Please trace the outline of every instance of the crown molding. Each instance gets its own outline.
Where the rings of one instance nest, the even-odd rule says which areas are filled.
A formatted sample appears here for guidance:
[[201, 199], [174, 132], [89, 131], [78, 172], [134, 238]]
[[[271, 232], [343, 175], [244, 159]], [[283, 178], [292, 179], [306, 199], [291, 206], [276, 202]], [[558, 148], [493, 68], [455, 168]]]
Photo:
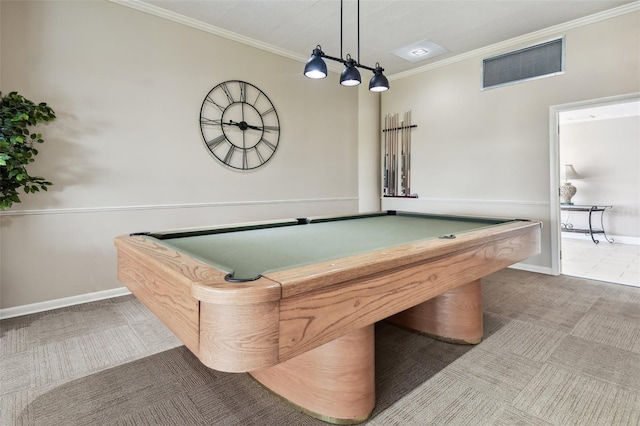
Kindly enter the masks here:
[[226, 30], [158, 7], [139, 0], [107, 0], [110, 2], [127, 7], [178, 23], [206, 32], [234, 41], [272, 53], [291, 59], [302, 62], [306, 62], [308, 57], [256, 40], [231, 31]]
[[[387, 76], [388, 80], [397, 80], [479, 56], [486, 55], [502, 49], [507, 49], [525, 43], [529, 43], [539, 39], [629, 13], [640, 11], [640, 0], [622, 6], [574, 20], [521, 36], [471, 51], [403, 72]], [[172, 21], [234, 41], [294, 60], [304, 63], [308, 60], [308, 56], [301, 55], [215, 26], [184, 16], [138, 0], [107, 0], [113, 3], [124, 6]], [[341, 72], [339, 68], [329, 66], [330, 70]]]
[[640, 1], [636, 1], [622, 6], [574, 20], [521, 36], [517, 37], [451, 57], [403, 72], [388, 76], [388, 80], [397, 80], [411, 76], [476, 57], [492, 54], [497, 51], [532, 42], [574, 29], [633, 12], [640, 11]]

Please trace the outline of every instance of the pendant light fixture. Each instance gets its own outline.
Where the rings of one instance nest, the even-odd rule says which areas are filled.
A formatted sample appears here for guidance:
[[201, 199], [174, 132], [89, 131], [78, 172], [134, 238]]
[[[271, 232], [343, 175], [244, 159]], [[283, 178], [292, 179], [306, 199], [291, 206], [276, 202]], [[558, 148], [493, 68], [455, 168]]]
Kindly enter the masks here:
[[361, 77], [359, 72], [356, 67], [356, 62], [347, 53], [346, 65], [341, 74], [340, 80], [340, 84], [344, 86], [355, 86], [361, 84]]
[[360, 73], [357, 68], [361, 68], [369, 70], [374, 74], [370, 81], [369, 90], [375, 92], [381, 92], [389, 89], [389, 83], [387, 79], [383, 74], [384, 69], [377, 62], [374, 68], [359, 63], [360, 49], [359, 13], [360, 9], [359, 5], [360, 1], [357, 1], [357, 38], [358, 60], [353, 60], [350, 54], [346, 54], [346, 60], [342, 56], [342, 44], [343, 40], [342, 36], [343, 22], [343, 0], [341, 0], [340, 23], [340, 58], [330, 56], [325, 54], [322, 50], [320, 45], [316, 46], [305, 66], [304, 75], [310, 78], [316, 79], [325, 78], [328, 74], [326, 64], [323, 59], [324, 58], [339, 62], [345, 65], [340, 77], [340, 84], [344, 86], [355, 86], [361, 84], [361, 78]]

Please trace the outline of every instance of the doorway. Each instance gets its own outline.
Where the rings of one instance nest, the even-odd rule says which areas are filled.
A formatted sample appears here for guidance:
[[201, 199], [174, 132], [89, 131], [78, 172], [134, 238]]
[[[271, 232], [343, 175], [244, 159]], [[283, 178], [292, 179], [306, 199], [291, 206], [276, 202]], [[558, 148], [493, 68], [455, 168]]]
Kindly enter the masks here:
[[[552, 270], [555, 275], [563, 274], [630, 285], [640, 286], [640, 222], [638, 216], [640, 209], [640, 174], [638, 166], [640, 159], [640, 93], [550, 107], [551, 209], [552, 237]], [[575, 190], [567, 191], [567, 185], [576, 190], [571, 199], [566, 198]]]

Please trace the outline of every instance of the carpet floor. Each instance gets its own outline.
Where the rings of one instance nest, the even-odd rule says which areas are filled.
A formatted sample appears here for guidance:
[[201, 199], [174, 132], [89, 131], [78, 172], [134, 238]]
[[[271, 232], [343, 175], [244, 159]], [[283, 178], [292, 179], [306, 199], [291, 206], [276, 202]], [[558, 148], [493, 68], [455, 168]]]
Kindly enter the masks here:
[[[564, 276], [556, 277], [508, 269], [483, 279], [485, 334], [483, 342], [473, 347], [443, 343], [381, 322], [376, 325], [376, 407], [367, 425], [640, 425], [640, 289]], [[258, 385], [249, 375], [222, 373], [206, 368], [133, 298], [128, 296], [0, 321], [0, 425], [327, 425], [300, 413]]]

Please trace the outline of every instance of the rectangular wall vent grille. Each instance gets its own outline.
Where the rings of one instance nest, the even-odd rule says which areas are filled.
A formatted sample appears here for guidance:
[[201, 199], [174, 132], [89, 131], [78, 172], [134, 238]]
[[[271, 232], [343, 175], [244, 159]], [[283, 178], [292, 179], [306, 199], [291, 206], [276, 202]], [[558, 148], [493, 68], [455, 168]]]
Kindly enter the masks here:
[[548, 77], [564, 73], [564, 36], [550, 41], [492, 57], [483, 60], [482, 90], [539, 78]]

